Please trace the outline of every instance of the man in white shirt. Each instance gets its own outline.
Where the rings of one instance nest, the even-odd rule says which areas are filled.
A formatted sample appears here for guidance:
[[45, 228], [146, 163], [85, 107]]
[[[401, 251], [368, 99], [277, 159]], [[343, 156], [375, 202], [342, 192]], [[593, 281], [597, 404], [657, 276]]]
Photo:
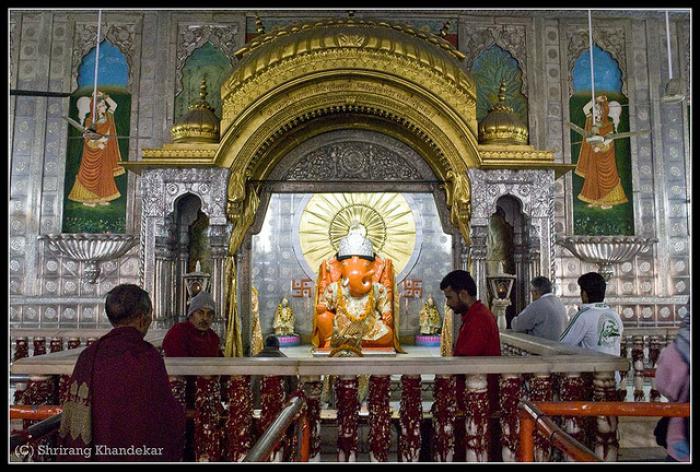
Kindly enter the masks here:
[[560, 299], [553, 294], [551, 281], [547, 277], [537, 276], [530, 283], [530, 291], [533, 301], [517, 316], [511, 320], [511, 330], [540, 337], [558, 342], [566, 324], [566, 310]]
[[581, 291], [582, 305], [560, 337], [560, 343], [580, 347], [618, 356], [620, 355], [620, 344], [623, 331], [623, 326], [618, 314], [604, 302], [606, 283], [602, 276], [595, 272], [590, 272], [579, 277], [578, 281]]

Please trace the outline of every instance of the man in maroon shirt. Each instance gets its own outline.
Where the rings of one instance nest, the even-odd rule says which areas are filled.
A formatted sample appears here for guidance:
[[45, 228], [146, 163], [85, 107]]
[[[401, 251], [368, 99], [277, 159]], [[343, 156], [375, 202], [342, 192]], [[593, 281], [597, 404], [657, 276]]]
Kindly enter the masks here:
[[[201, 291], [190, 300], [187, 314], [188, 320], [176, 324], [170, 328], [163, 339], [162, 346], [165, 357], [224, 357], [221, 349], [219, 336], [211, 328], [216, 308], [213, 297], [207, 292]], [[194, 450], [194, 433], [193, 422], [187, 421], [184, 461], [195, 461]], [[187, 409], [194, 409], [196, 393], [196, 376], [186, 376], [185, 403]], [[222, 395], [226, 395], [226, 377], [221, 378]]]
[[[477, 294], [476, 283], [468, 272], [461, 270], [455, 270], [446, 275], [441, 282], [440, 287], [446, 298], [446, 304], [457, 314], [461, 315], [462, 324], [453, 349], [453, 356], [501, 356], [500, 337], [495, 317], [486, 306], [476, 298]], [[465, 419], [456, 422], [455, 429], [455, 460], [465, 460]], [[487, 375], [489, 403], [489, 417], [498, 407], [498, 374], [493, 374]], [[490, 460], [500, 460], [497, 445], [497, 421], [489, 420], [489, 426]], [[457, 375], [457, 406], [459, 411], [465, 412], [465, 375]]]
[[162, 346], [166, 357], [219, 357], [223, 356], [220, 346], [220, 341], [218, 336], [211, 328], [216, 307], [213, 299], [209, 293], [202, 291], [191, 299], [187, 314], [188, 319], [171, 327], [163, 340]]
[[152, 321], [152, 305], [148, 293], [132, 283], [115, 286], [107, 295], [105, 305], [106, 314], [114, 328], [92, 345], [84, 349], [78, 358], [71, 379], [67, 401], [63, 405], [63, 415], [59, 432], [60, 461], [178, 461], [182, 458], [184, 446], [185, 412], [171, 392], [163, 359], [155, 348], [143, 339]]

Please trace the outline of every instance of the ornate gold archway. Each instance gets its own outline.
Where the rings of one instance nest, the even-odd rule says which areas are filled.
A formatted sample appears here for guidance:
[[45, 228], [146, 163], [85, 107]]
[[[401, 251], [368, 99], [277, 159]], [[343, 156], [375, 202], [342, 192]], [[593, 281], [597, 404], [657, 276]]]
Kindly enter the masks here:
[[[235, 284], [235, 254], [254, 218], [258, 207], [260, 184], [292, 148], [318, 134], [335, 129], [360, 128], [375, 130], [399, 139], [413, 148], [423, 157], [437, 177], [444, 182], [452, 223], [458, 227], [465, 241], [469, 240], [470, 186], [466, 168], [480, 166], [477, 147], [476, 86], [462, 66], [463, 54], [442, 38], [404, 26], [381, 22], [336, 19], [296, 25], [258, 37], [235, 54], [240, 61], [231, 77], [222, 86], [222, 135], [215, 159], [215, 165], [231, 169], [228, 191], [227, 214], [234, 226], [229, 245], [229, 280]], [[229, 324], [226, 347], [228, 356], [241, 349], [234, 286], [229, 284]]]
[[235, 54], [241, 59], [233, 74], [222, 87], [223, 114], [221, 143], [215, 157], [216, 165], [232, 169], [228, 189], [228, 216], [234, 224], [230, 250], [235, 252], [253, 219], [257, 206], [259, 185], [292, 147], [322, 132], [345, 127], [371, 129], [394, 137], [413, 147], [425, 160], [439, 179], [444, 180], [452, 223], [458, 227], [466, 241], [469, 237], [469, 183], [466, 171], [468, 167], [479, 167], [479, 154], [477, 149], [476, 88], [460, 61], [465, 57], [448, 42], [434, 35], [417, 31], [409, 27], [382, 22], [333, 19], [293, 26], [258, 37]]
[[[463, 66], [464, 55], [442, 38], [404, 25], [348, 18], [327, 20], [294, 25], [259, 36], [235, 53], [240, 60], [231, 76], [221, 88], [223, 115], [220, 126], [221, 136], [218, 142], [182, 139], [158, 149], [144, 149], [142, 161], [124, 163], [125, 167], [136, 172], [151, 168], [174, 168], [213, 167], [229, 169], [226, 214], [232, 225], [225, 271], [228, 317], [226, 355], [242, 355], [241, 324], [237, 308], [235, 255], [257, 213], [262, 185], [285, 156], [302, 143], [324, 132], [345, 129], [363, 129], [379, 132], [401, 141], [419, 153], [437, 178], [443, 182], [451, 221], [469, 246], [471, 184], [466, 170], [474, 168], [550, 168], [561, 174], [568, 165], [553, 163], [553, 154], [524, 145], [477, 144], [476, 85]], [[193, 125], [192, 137], [214, 133], [209, 122]]]

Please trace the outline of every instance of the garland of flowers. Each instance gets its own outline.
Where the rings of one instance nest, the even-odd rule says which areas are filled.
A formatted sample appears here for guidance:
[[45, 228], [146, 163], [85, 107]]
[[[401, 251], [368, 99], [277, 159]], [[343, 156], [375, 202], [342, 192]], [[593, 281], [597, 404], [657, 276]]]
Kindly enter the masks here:
[[306, 402], [307, 408], [306, 413], [311, 429], [311, 441], [309, 453], [309, 462], [320, 462], [321, 446], [321, 434], [320, 436], [321, 420], [320, 416], [321, 408], [320, 399], [322, 394], [323, 384], [320, 380], [314, 380], [303, 383], [306, 390]]
[[[595, 443], [594, 451], [598, 454], [602, 453], [602, 459], [605, 461], [616, 461], [619, 447], [619, 442], [617, 436], [618, 422], [618, 418], [614, 416], [598, 416], [593, 418], [596, 420]], [[616, 401], [617, 397], [617, 393], [615, 387], [615, 380], [613, 376], [612, 378], [595, 378], [593, 382], [593, 401]]]
[[420, 424], [422, 417], [421, 394], [421, 379], [420, 375], [401, 375], [401, 381], [402, 391], [400, 403], [400, 431], [398, 449], [399, 462], [417, 462], [419, 457], [421, 443]]
[[375, 462], [384, 462], [388, 461], [391, 433], [390, 390], [390, 376], [387, 375], [377, 376], [372, 375], [369, 380], [368, 400], [369, 408], [369, 423], [370, 427], [369, 432], [368, 439], [370, 454], [370, 461]]
[[500, 375], [499, 382], [500, 419], [502, 443], [504, 447], [503, 458], [503, 462], [515, 462], [516, 453], [518, 448], [519, 436], [518, 404], [521, 397], [522, 378], [518, 375], [510, 376]]
[[229, 406], [228, 410], [229, 414], [226, 425], [227, 439], [227, 456], [229, 461], [236, 462], [240, 462], [245, 456], [252, 445], [253, 407], [250, 385], [250, 376], [231, 376], [228, 388]]
[[169, 376], [169, 383], [172, 393], [174, 397], [183, 407], [183, 409], [186, 409], [186, 396], [187, 382], [186, 377], [182, 376]]
[[[280, 376], [262, 376], [260, 383], [260, 399], [261, 413], [260, 420], [258, 424], [258, 435], [261, 436], [272, 424], [279, 414], [283, 407], [286, 399], [286, 395], [284, 387], [284, 379]], [[269, 456], [265, 461], [278, 462], [281, 458], [284, 450], [288, 448], [288, 442], [286, 434], [271, 452]]]
[[[58, 400], [61, 405], [68, 400], [68, 391], [71, 375], [61, 375], [59, 379], [58, 390]], [[67, 349], [69, 350], [74, 349], [80, 347], [81, 343], [80, 338], [70, 338], [67, 342]]]
[[[559, 396], [561, 401], [583, 401], [585, 396], [585, 379], [579, 374], [569, 374], [562, 377]], [[563, 419], [564, 430], [571, 436], [579, 442], [584, 443], [586, 434], [585, 429], [585, 418], [572, 416], [564, 416]]]
[[194, 440], [196, 462], [213, 462], [220, 461], [222, 456], [222, 432], [219, 425], [223, 408], [221, 404], [220, 380], [219, 376], [197, 376], [196, 381], [197, 392], [195, 397]]
[[489, 419], [490, 408], [487, 383], [487, 377], [483, 375], [468, 375], [466, 379], [465, 394], [465, 408], [466, 432], [465, 436], [466, 444], [466, 461], [488, 462], [489, 440], [489, 427], [488, 423]]
[[341, 280], [337, 282], [338, 292], [338, 296], [337, 305], [338, 311], [343, 313], [353, 322], [362, 322], [371, 314], [374, 309], [375, 302], [374, 297], [374, 289], [372, 288], [369, 293], [369, 297], [361, 315], [358, 317], [353, 316], [348, 310], [346, 302], [342, 292]]
[[433, 429], [434, 433], [433, 444], [433, 460], [436, 462], [451, 462], [454, 455], [454, 425], [456, 409], [456, 380], [454, 376], [450, 375], [436, 375], [433, 384], [433, 397], [434, 401], [431, 408]]
[[337, 442], [337, 462], [355, 462], [358, 449], [358, 431], [359, 411], [360, 407], [357, 394], [358, 390], [358, 381], [357, 377], [351, 376], [342, 376], [337, 378], [335, 385], [337, 416], [338, 433]]
[[[552, 383], [549, 375], [534, 375], [529, 381], [529, 400], [534, 402], [541, 401], [552, 401]], [[535, 449], [535, 455], [536, 461], [548, 463], [551, 451], [551, 446], [549, 440], [541, 433], [537, 432], [534, 439]]]

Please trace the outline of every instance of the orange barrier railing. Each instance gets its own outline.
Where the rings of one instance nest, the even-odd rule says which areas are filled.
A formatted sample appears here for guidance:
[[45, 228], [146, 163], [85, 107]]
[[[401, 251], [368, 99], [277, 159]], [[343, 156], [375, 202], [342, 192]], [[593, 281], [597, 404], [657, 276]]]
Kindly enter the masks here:
[[584, 445], [579, 442], [564, 431], [545, 415], [556, 416], [615, 416], [690, 417], [690, 403], [632, 402], [586, 402], [582, 401], [560, 402], [537, 402], [523, 401], [519, 403], [520, 433], [520, 438], [518, 455], [521, 462], [534, 462], [534, 437], [536, 430], [548, 437], [552, 444], [578, 462], [601, 462], [600, 458]]
[[10, 405], [10, 420], [43, 420], [63, 412], [61, 407], [57, 405]]

